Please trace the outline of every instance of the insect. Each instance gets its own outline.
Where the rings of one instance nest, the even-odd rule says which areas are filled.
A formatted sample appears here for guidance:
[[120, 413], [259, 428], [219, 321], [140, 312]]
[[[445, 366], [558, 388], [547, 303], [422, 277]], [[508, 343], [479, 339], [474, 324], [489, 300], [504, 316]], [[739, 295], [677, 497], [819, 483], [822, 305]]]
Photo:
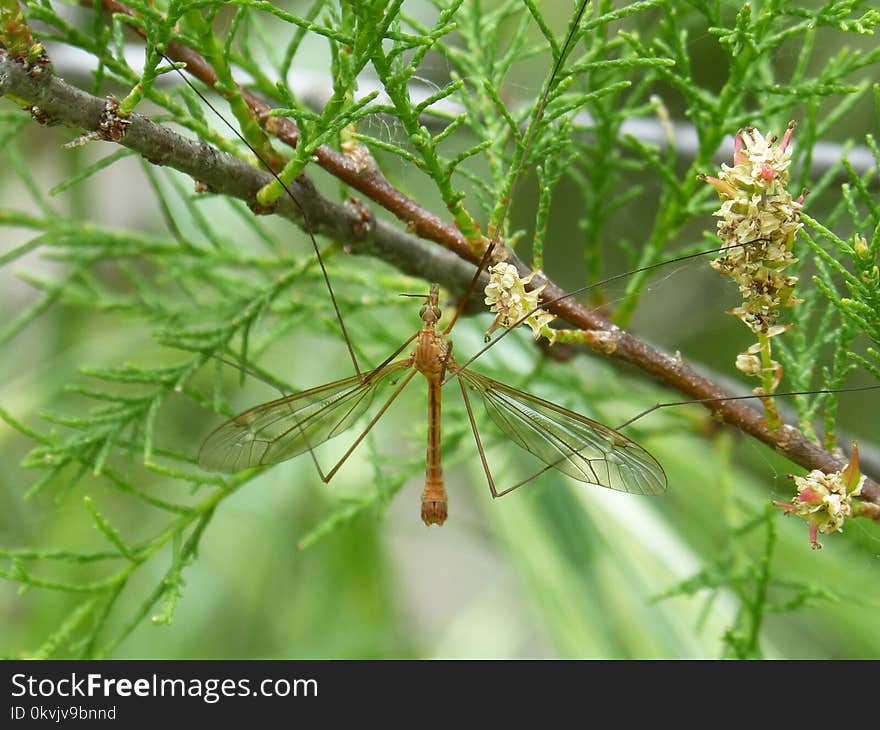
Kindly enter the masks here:
[[418, 372], [426, 378], [428, 387], [428, 435], [425, 484], [422, 496], [421, 516], [426, 525], [441, 524], [446, 520], [448, 500], [443, 481], [440, 444], [441, 384], [448, 372], [457, 378], [492, 496], [501, 497], [531, 480], [535, 475], [501, 491], [497, 489], [482, 446], [468, 391], [478, 393], [494, 423], [516, 444], [532, 453], [547, 465], [539, 474], [552, 467], [583, 483], [639, 494], [660, 494], [667, 488], [666, 475], [657, 460], [632, 440], [598, 422], [457, 365], [447, 329], [439, 332], [439, 285], [433, 284], [420, 311], [423, 327], [402, 346], [415, 341], [415, 347], [409, 357], [382, 364], [363, 378], [354, 376], [257, 406], [224, 423], [207, 438], [199, 453], [199, 464], [208, 470], [229, 471], [277, 463], [296, 456], [345, 431], [366, 411], [380, 387], [400, 375], [403, 379], [335, 466], [320, 477], [327, 483]]
[[[439, 285], [433, 284], [421, 308], [422, 328], [408, 339], [386, 362], [362, 376], [351, 347], [347, 344], [359, 374], [253, 407], [219, 426], [206, 440], [199, 451], [199, 463], [204, 469], [229, 472], [282, 462], [311, 449], [351, 428], [368, 409], [379, 391], [393, 382], [397, 386], [340, 459], [326, 474], [314, 460], [323, 481], [329, 482], [417, 373], [426, 377], [428, 392], [428, 426], [425, 485], [422, 496], [421, 518], [427, 525], [444, 523], [448, 514], [448, 499], [443, 481], [441, 458], [441, 387], [448, 378], [457, 380], [492, 497], [506, 495], [552, 467], [581, 482], [637, 494], [661, 494], [667, 487], [666, 475], [657, 460], [635, 442], [600, 423], [457, 365], [449, 336], [460, 312], [440, 331]], [[547, 465], [542, 470], [501, 491], [497, 488], [484, 451], [469, 397], [478, 393], [492, 421], [515, 444], [533, 454]], [[531, 119], [520, 156], [523, 161], [549, 97], [551, 82], [560, 72], [587, 4], [582, 2], [555, 63], [550, 80]], [[472, 290], [498, 242], [491, 242], [470, 284]], [[401, 359], [393, 359], [413, 342], [413, 352]], [[344, 338], [349, 339], [337, 308]], [[326, 283], [336, 306], [330, 279]]]
[[[427, 524], [443, 524], [448, 514], [448, 499], [443, 482], [440, 449], [441, 386], [457, 379], [492, 496], [505, 495], [549, 469], [556, 469], [579, 481], [632, 493], [657, 494], [666, 490], [667, 479], [660, 464], [648, 452], [614, 429], [481, 375], [468, 368], [474, 357], [461, 366], [453, 356], [450, 335], [461, 308], [446, 328], [440, 331], [439, 287], [433, 284], [421, 310], [422, 328], [402, 344], [394, 354], [378, 367], [362, 375], [359, 368], [320, 255], [319, 260], [357, 375], [266, 403], [244, 412], [218, 427], [200, 449], [199, 464], [208, 470], [229, 471], [278, 463], [307, 451], [353, 427], [368, 410], [381, 390], [393, 384], [394, 390], [337, 463], [325, 474], [316, 462], [322, 480], [329, 482], [418, 372], [426, 377], [428, 388], [428, 440], [425, 487], [422, 498], [422, 520]], [[536, 456], [546, 465], [542, 470], [503, 490], [497, 489], [483, 449], [469, 397], [478, 393], [492, 421], [512, 442]], [[516, 172], [495, 225], [500, 231], [538, 123], [551, 94], [552, 80], [560, 73], [587, 4], [579, 5], [548, 82], [521, 143], [515, 165]], [[500, 239], [490, 243], [471, 283], [470, 292]], [[394, 359], [414, 342], [414, 350], [403, 359]], [[726, 397], [709, 397], [700, 402], [738, 400]], [[306, 220], [306, 228], [314, 245], [314, 238]], [[684, 401], [656, 406], [681, 405]]]

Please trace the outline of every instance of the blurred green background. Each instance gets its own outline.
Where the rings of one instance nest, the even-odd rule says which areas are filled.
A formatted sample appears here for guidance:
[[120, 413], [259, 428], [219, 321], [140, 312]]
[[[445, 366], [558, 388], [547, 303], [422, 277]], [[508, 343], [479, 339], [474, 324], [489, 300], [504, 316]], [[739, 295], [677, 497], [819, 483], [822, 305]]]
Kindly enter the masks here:
[[[578, 485], [554, 473], [493, 503], [456, 394], [444, 407], [450, 519], [442, 529], [424, 527], [419, 518], [425, 411], [420, 382], [400, 401], [330, 486], [322, 485], [306, 455], [268, 470], [222, 501], [184, 575], [185, 585], [170, 626], [144, 621], [111, 654], [119, 658], [658, 657], [715, 657], [725, 654], [725, 632], [759, 631], [761, 651], [768, 657], [874, 658], [880, 655], [880, 636], [872, 628], [880, 597], [880, 527], [861, 519], [847, 523], [845, 535], [823, 536], [824, 551], [811, 551], [805, 522], [777, 514], [762, 520], [769, 499], [790, 500], [789, 472], [803, 473], [749, 438], [713, 426], [698, 407], [655, 413], [628, 431], [663, 463], [671, 487], [664, 498], [641, 498]], [[78, 367], [174, 364], [183, 356], [156, 344], [154, 329], [124, 311], [95, 311], [85, 298], [61, 298], [5, 346], [0, 361], [0, 406], [36, 430], [60, 429], [40, 421], [44, 409], [84, 414], [92, 403], [65, 390], [66, 384], [90, 382]], [[131, 544], [160, 531], [169, 517], [88, 474], [69, 490], [61, 480], [25, 502], [23, 496], [41, 474], [18, 467], [34, 442], [0, 422], [0, 547], [97, 551], [108, 548], [82, 504], [88, 494]], [[703, 261], [670, 267], [656, 276], [631, 329], [658, 346], [735, 383], [734, 357], [750, 343], [746, 329], [725, 313], [739, 298]], [[518, 333], [483, 357], [475, 368], [614, 426], [658, 400], [678, 399], [639, 375], [582, 351], [566, 362], [547, 361], [525, 333]], [[379, 261], [340, 255], [331, 264], [347, 305], [346, 320], [368, 362], [377, 363], [418, 326], [417, 306], [396, 293], [423, 291], [426, 283], [398, 275]], [[143, 166], [129, 157], [51, 200], [65, 214], [99, 225], [169, 237]], [[28, 655], [62, 625], [83, 597], [0, 581], [0, 656]], [[343, 346], [327, 329], [305, 316], [259, 358], [261, 366], [303, 389], [351, 374]], [[15, 149], [44, 193], [114, 148], [105, 142], [67, 151], [72, 131], [30, 125], [15, 138]], [[578, 246], [575, 193], [564, 184], [558, 189], [547, 245], [547, 273], [565, 286], [579, 286]], [[159, 416], [159, 442], [192, 454], [221, 418], [182, 396], [168, 400]], [[7, 321], [40, 297], [21, 274], [61, 279], [67, 267], [36, 252], [0, 270], [0, 305]], [[841, 399], [841, 438], [857, 438], [870, 464], [877, 464], [879, 393]], [[107, 624], [108, 637], [131, 621], [168, 567], [167, 548], [136, 571]], [[264, 251], [244, 217], [224, 200], [197, 202], [214, 227], [246, 252]], [[617, 239], [637, 243], [654, 216], [649, 193], [643, 206], [612, 222], [605, 254], [606, 273], [617, 273]], [[514, 483], [532, 468], [527, 456], [489, 434], [489, 456], [499, 485]], [[226, 398], [238, 410], [277, 396], [270, 387], [230, 371], [223, 374]], [[136, 454], [128, 475], [143, 491], [187, 500], [191, 486], [139, 469]], [[60, 565], [44, 562], [31, 567], [43, 580], [98, 580], [107, 573], [102, 564]], [[0, 175], [0, 198], [4, 210], [36, 210], [34, 202], [15, 175]], [[464, 320], [454, 331], [458, 358], [479, 348], [489, 316]], [[386, 168], [395, 183], [418, 200], [433, 200], [424, 180], [393, 159]], [[279, 221], [263, 220], [261, 224], [299, 258], [311, 255], [306, 236]], [[300, 541], [363, 494], [380, 496], [303, 549]], [[877, 128], [868, 102], [835, 131], [835, 143]], [[546, 57], [527, 64], [517, 82], [532, 94], [546, 71]], [[513, 224], [527, 227], [535, 179], [524, 180]], [[712, 37], [703, 30], [692, 41], [708, 74], [716, 60]], [[776, 533], [766, 604], [761, 596], [768, 523]], [[312, 280], [299, 296], [329, 318], [319, 283]], [[21, 228], [5, 227], [0, 256], [33, 235]], [[185, 236], [200, 236], [182, 202], [175, 202], [174, 216]], [[690, 595], [652, 600], [703, 570]], [[749, 600], [766, 608], [760, 627], [750, 626]], [[715, 222], [707, 217], [688, 232], [694, 241]], [[401, 133], [382, 122], [369, 130], [377, 136]], [[321, 454], [325, 465], [345, 446], [332, 444]], [[184, 180], [173, 172], [161, 171], [158, 184]], [[107, 282], [128, 286], [108, 265]], [[314, 72], [322, 72], [323, 52], [314, 52]], [[58, 73], [74, 83], [85, 84], [59, 65]], [[213, 376], [208, 368], [202, 381], [209, 390]], [[74, 651], [61, 641], [60, 656]]]

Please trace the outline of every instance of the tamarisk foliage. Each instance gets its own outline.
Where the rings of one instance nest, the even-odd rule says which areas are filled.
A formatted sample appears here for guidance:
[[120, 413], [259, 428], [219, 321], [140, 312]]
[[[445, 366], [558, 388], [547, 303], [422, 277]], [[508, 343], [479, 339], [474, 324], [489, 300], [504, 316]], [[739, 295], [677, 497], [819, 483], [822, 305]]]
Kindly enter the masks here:
[[[0, 575], [24, 595], [0, 594], [20, 630], [4, 632], [0, 653], [33, 656], [512, 656], [878, 656], [880, 643], [860, 607], [876, 602], [876, 525], [859, 519], [815, 558], [795, 525], [761, 505], [792, 492], [784, 473], [799, 468], [753, 441], [713, 431], [698, 407], [658, 412], [633, 427], [670, 474], [670, 497], [650, 504], [537, 483], [493, 506], [480, 493], [463, 409], [449, 406], [444, 451], [461, 482], [450, 487], [475, 514], [451, 539], [469, 540], [469, 558], [427, 580], [398, 554], [396, 540], [416, 541], [420, 556], [438, 548], [420, 533], [399, 535], [392, 498], [421, 467], [422, 420], [399, 415], [334, 489], [317, 488], [307, 459], [275, 469], [221, 477], [198, 469], [194, 453], [211, 425], [272, 388], [288, 393], [322, 383], [344, 355], [335, 318], [309, 240], [293, 226], [253, 214], [274, 212], [315, 230], [359, 357], [376, 365], [412, 330], [411, 303], [397, 294], [423, 292], [429, 279], [462, 292], [489, 238], [499, 235], [523, 276], [534, 270], [542, 296], [715, 246], [712, 190], [697, 178], [734, 151], [731, 136], [740, 128], [780, 129], [797, 119], [790, 186], [811, 189], [801, 214], [798, 305], [775, 349], [786, 390], [829, 388], [880, 374], [877, 263], [880, 235], [876, 188], [877, 63], [877, 13], [870, 2], [829, 2], [812, 11], [794, 3], [594, 3], [560, 74], [550, 79], [573, 8], [528, 0], [397, 2], [88, 2], [78, 6], [1, 0], [0, 139], [2, 178], [0, 445], [5, 466], [0, 475]], [[674, 379], [689, 363], [724, 372], [746, 343], [680, 326], [688, 311], [709, 313], [714, 330], [735, 299], [716, 286], [672, 286], [668, 271], [634, 273], [622, 289], [606, 288], [551, 310], [574, 333], [610, 321], [682, 354], [628, 361], [692, 398], [694, 378]], [[669, 394], [599, 358], [552, 362], [538, 355], [529, 337], [511, 336], [480, 362], [499, 377], [614, 425]], [[828, 459], [836, 459], [838, 397], [822, 394], [795, 399], [796, 423], [780, 405], [781, 417]], [[181, 64], [299, 198], [300, 210], [168, 66], [164, 55]], [[526, 150], [524, 132], [546, 87], [547, 107]], [[489, 316], [462, 334], [462, 349], [481, 342]], [[872, 471], [868, 433], [860, 435], [863, 471]], [[441, 620], [414, 599], [448, 607]], [[750, 432], [731, 407], [723, 420]], [[516, 474], [518, 459], [502, 451], [504, 465]], [[818, 641], [805, 647], [801, 628]]]

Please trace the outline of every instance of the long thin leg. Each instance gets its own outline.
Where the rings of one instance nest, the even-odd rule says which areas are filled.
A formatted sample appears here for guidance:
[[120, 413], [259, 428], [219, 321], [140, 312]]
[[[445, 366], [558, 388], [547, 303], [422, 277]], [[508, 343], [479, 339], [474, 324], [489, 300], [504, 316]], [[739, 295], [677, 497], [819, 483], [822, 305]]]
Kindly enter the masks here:
[[379, 365], [361, 377], [361, 382], [364, 383], [368, 382], [374, 375], [391, 362], [414, 340], [418, 337], [421, 331], [417, 331], [411, 336]]
[[570, 455], [564, 455], [553, 464], [549, 464], [525, 479], [499, 492], [496, 487], [493, 476], [492, 476], [481, 440], [466, 387], [460, 377], [458, 380], [468, 416], [484, 471], [493, 498], [501, 497], [532, 481], [569, 457]]
[[416, 370], [411, 370], [382, 407], [374, 416], [337, 463], [325, 474], [318, 461], [313, 449], [308, 448], [320, 477], [324, 483], [329, 483], [338, 471], [391, 405], [406, 386], [410, 382], [417, 372]]
[[570, 52], [582, 17], [588, 4], [583, 2], [570, 23], [566, 37], [557, 57], [525, 134], [524, 141], [518, 151], [515, 172], [495, 225], [497, 229], [481, 258], [476, 271], [450, 322], [444, 331], [444, 335], [448, 335], [461, 315], [477, 283], [482, 272], [491, 259], [494, 250], [500, 242], [505, 219], [510, 209], [525, 163], [525, 159], [530, 149], [539, 125], [542, 119], [549, 100], [554, 81], [559, 75]]
[[779, 392], [770, 394], [739, 396], [723, 396], [672, 402], [658, 403], [642, 411], [615, 428], [619, 431], [647, 415], [659, 409], [684, 405], [746, 400], [761, 398], [771, 398], [802, 395], [812, 395], [871, 390], [878, 389], [877, 385], [857, 386], [830, 389], [822, 389], [798, 391]]
[[493, 499], [499, 497], [495, 485], [485, 454], [470, 402], [466, 387], [461, 379], [458, 379], [469, 420], [478, 450], [481, 461]]
[[475, 272], [464, 294], [459, 302], [449, 323], [443, 331], [443, 335], [449, 335], [465, 308], [482, 274], [491, 258], [492, 254], [498, 243], [498, 239], [493, 239], [488, 246], [478, 264]]
[[[578, 288], [552, 299], [541, 302], [538, 306], [522, 315], [519, 319], [500, 331], [491, 341], [487, 343], [460, 365], [459, 369], [465, 369], [504, 338], [514, 331], [531, 316], [541, 309], [566, 300], [580, 294], [605, 285], [611, 282], [625, 278], [637, 273], [654, 270], [672, 264], [700, 257], [709, 254], [742, 248], [767, 239], [760, 238], [731, 246], [705, 250], [695, 253], [673, 258], [620, 273]], [[442, 386], [456, 375], [457, 371], [452, 371], [443, 381]], [[447, 327], [443, 334], [448, 334], [451, 327]]]
[[362, 378], [362, 373], [347, 329], [321, 253], [313, 231], [313, 227], [306, 209], [290, 188], [279, 176], [273, 167], [260, 153], [217, 109], [181, 71], [168, 56], [160, 54], [177, 73], [184, 82], [239, 140], [245, 144], [271, 175], [281, 186], [295, 205], [303, 218], [303, 227], [310, 239], [327, 289], [350, 356], [357, 375]]

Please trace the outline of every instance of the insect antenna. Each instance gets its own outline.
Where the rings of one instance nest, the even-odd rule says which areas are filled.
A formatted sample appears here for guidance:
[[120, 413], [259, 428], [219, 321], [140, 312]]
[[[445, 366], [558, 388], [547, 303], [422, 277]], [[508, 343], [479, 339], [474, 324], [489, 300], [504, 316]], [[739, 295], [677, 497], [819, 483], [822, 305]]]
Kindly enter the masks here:
[[298, 199], [288, 185], [283, 181], [270, 164], [254, 147], [220, 112], [181, 71], [181, 64], [173, 61], [160, 50], [159, 53], [184, 82], [198, 97], [249, 150], [281, 186], [300, 212], [303, 218], [303, 225], [310, 240], [316, 257], [338, 321], [351, 359], [357, 375], [362, 378], [363, 376], [334, 291], [330, 279], [329, 275], [314, 234], [307, 210]]

